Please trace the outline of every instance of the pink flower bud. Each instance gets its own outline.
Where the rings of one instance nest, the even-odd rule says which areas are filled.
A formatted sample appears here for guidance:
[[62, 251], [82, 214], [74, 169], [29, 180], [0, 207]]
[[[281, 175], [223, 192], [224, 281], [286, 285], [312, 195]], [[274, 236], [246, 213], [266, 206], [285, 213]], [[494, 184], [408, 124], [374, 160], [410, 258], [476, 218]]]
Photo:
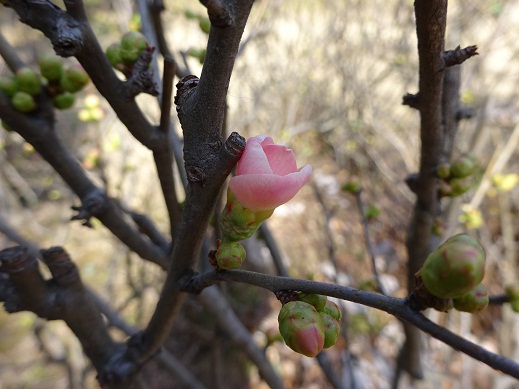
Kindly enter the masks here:
[[263, 136], [257, 136], [247, 140], [246, 148], [237, 166], [236, 176], [231, 178], [229, 186], [240, 203], [246, 208], [255, 211], [272, 210], [293, 198], [302, 187], [309, 180], [312, 170], [311, 166], [307, 165], [298, 170], [293, 151], [281, 145], [276, 145], [271, 137]]
[[309, 357], [314, 357], [322, 351], [325, 339], [325, 330], [323, 321], [320, 315], [312, 305], [301, 301], [291, 301], [283, 306], [279, 313], [278, 320], [280, 332], [287, 345], [294, 351]]
[[484, 250], [477, 240], [465, 234], [459, 234], [450, 238], [442, 244], [433, 252], [427, 258], [422, 268], [418, 273], [421, 278], [426, 289], [434, 296], [446, 299], [460, 297], [469, 292], [473, 289], [480, 283], [484, 276], [485, 268], [484, 269], [486, 255]]

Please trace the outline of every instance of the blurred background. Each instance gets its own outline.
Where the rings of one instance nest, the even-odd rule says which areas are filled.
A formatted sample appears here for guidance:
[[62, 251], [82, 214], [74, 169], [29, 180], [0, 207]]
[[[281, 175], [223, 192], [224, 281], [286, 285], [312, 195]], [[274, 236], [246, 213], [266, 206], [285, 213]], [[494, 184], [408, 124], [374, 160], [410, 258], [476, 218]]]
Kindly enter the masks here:
[[[412, 1], [308, 0], [256, 0], [245, 32], [228, 93], [227, 129], [248, 137], [264, 133], [294, 149], [299, 165], [313, 164], [313, 180], [289, 203], [277, 209], [268, 224], [279, 245], [291, 276], [366, 288], [374, 282], [372, 268], [363, 238], [361, 212], [353, 196], [341, 188], [348, 182], [360, 183], [380, 280], [391, 295], [405, 297], [407, 289], [405, 235], [415, 197], [403, 181], [419, 167], [419, 112], [402, 105], [402, 95], [418, 92], [418, 58]], [[479, 239], [487, 251], [487, 271], [484, 282], [491, 294], [501, 294], [505, 285], [516, 283], [519, 230], [519, 157], [519, 1], [492, 0], [454, 0], [449, 2], [446, 49], [477, 44], [479, 54], [462, 65], [461, 103], [474, 111], [471, 119], [461, 121], [454, 155], [469, 151], [477, 155], [481, 168], [471, 190], [461, 197], [445, 201], [444, 237], [467, 230]], [[8, 226], [41, 247], [64, 246], [80, 268], [83, 280], [107, 300], [131, 326], [144, 327], [153, 310], [164, 275], [155, 265], [141, 261], [93, 219], [93, 230], [69, 221], [78, 200], [51, 169], [18, 134], [0, 129], [0, 225]], [[57, 112], [56, 129], [94, 180], [127, 207], [150, 216], [165, 234], [168, 230], [167, 216], [151, 153], [132, 138], [91, 84], [80, 96], [74, 109]], [[0, 312], [0, 388], [96, 388], [95, 372], [81, 353], [80, 345], [62, 322], [45, 322], [28, 313], [7, 314]], [[348, 324], [342, 340], [328, 352], [335, 368], [361, 388], [389, 388], [403, 334], [400, 323], [390, 315], [350, 303], [343, 304]], [[264, 388], [256, 368], [234, 347], [193, 297], [176, 326], [169, 349], [209, 387]], [[269, 293], [259, 293], [256, 287], [222, 285], [236, 310], [290, 388], [327, 388], [328, 382], [316, 361], [294, 353], [280, 342], [268, 343], [276, 326], [280, 303]], [[516, 382], [428, 337], [425, 348], [426, 379], [413, 385], [417, 388], [516, 388]], [[481, 314], [427, 312], [429, 317], [492, 351], [519, 359], [518, 316], [507, 306], [491, 306]], [[199, 24], [206, 11], [198, 2], [166, 0], [162, 17], [170, 47], [179, 63], [194, 75], [200, 75], [207, 36]], [[85, 0], [89, 18], [104, 49], [129, 29], [139, 29], [140, 21], [132, 0]], [[3, 6], [0, 15], [0, 30], [27, 64], [37, 69], [37, 57], [54, 50], [42, 34], [20, 23], [16, 14]], [[250, 239], [250, 267], [272, 272], [270, 253], [256, 237]], [[154, 97], [138, 96], [139, 104], [153, 123], [158, 123], [160, 113]], [[217, 364], [224, 354], [236, 363], [234, 370]], [[0, 233], [0, 250], [14, 244]], [[0, 58], [0, 75], [10, 74], [6, 64]], [[114, 336], [122, 340], [128, 335], [114, 328]], [[167, 378], [156, 387], [173, 387]]]

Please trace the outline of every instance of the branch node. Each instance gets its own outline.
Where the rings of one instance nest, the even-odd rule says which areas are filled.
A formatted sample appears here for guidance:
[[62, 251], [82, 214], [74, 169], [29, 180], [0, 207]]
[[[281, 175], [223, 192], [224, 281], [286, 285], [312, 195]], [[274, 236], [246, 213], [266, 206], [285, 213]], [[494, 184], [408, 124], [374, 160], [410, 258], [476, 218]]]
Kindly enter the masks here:
[[207, 9], [209, 18], [213, 27], [223, 28], [231, 26], [233, 23], [233, 18], [231, 14], [224, 4], [221, 0], [201, 0], [201, 2]]
[[152, 60], [155, 49], [154, 47], [148, 45], [143, 51], [135, 63], [124, 72], [127, 77], [127, 81], [124, 86], [127, 90], [127, 98], [132, 99], [140, 93], [146, 93], [156, 97], [159, 93], [159, 91], [157, 86], [153, 79], [153, 72], [148, 68]]
[[80, 280], [79, 272], [68, 254], [63, 248], [55, 246], [48, 249], [41, 250], [40, 252], [53, 277], [54, 281], [59, 285], [70, 285]]
[[174, 99], [174, 102], [177, 106], [177, 111], [179, 111], [181, 106], [188, 98], [194, 91], [194, 88], [198, 86], [199, 78], [193, 75], [188, 75], [180, 80], [176, 85], [177, 93]]
[[107, 206], [107, 199], [104, 193], [100, 191], [95, 191], [91, 193], [84, 198], [81, 206], [72, 206], [71, 208], [79, 213], [71, 217], [71, 220], [83, 220], [83, 225], [90, 228], [93, 228], [90, 219], [102, 213]]
[[403, 96], [403, 99], [402, 104], [411, 107], [411, 108], [419, 110], [420, 106], [420, 104], [419, 93], [415, 94], [413, 94], [407, 93], [407, 94]]

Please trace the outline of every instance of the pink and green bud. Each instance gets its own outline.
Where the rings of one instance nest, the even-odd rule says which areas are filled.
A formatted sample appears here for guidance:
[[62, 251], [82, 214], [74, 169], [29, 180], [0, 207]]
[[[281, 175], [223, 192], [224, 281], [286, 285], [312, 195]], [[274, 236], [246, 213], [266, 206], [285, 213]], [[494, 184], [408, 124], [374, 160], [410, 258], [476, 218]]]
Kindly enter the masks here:
[[17, 71], [16, 75], [16, 79], [18, 84], [18, 89], [20, 92], [24, 92], [32, 96], [37, 95], [41, 90], [41, 81], [39, 76], [32, 68], [26, 67]]
[[298, 296], [299, 301], [302, 301], [312, 305], [318, 311], [320, 311], [324, 309], [326, 305], [327, 301], [327, 297], [323, 295], [312, 293], [300, 292]]
[[252, 236], [257, 229], [261, 226], [262, 222], [272, 215], [274, 210], [253, 211], [244, 207], [236, 198], [230, 187], [227, 192], [227, 202], [222, 214], [221, 223], [221, 227], [224, 241], [237, 241], [244, 240]]
[[221, 242], [217, 250], [216, 255], [216, 259], [219, 269], [229, 270], [234, 269], [241, 267], [243, 262], [246, 257], [246, 252], [243, 246], [238, 242]]
[[0, 79], [0, 91], [1, 91], [7, 95], [8, 97], [12, 97], [18, 90], [18, 83], [16, 78], [11, 76], [1, 76]]
[[35, 102], [33, 97], [28, 93], [19, 91], [21, 92], [17, 92], [12, 96], [11, 101], [12, 104], [15, 109], [21, 112], [26, 113], [30, 112], [36, 109], [37, 106]]
[[63, 74], [60, 80], [60, 86], [63, 90], [67, 92], [74, 93], [79, 91], [85, 87], [89, 82], [89, 77], [85, 70], [79, 67], [74, 67], [66, 70]]
[[55, 107], [58, 109], [62, 110], [70, 108], [74, 105], [76, 97], [75, 94], [69, 92], [65, 92], [63, 93], [58, 95], [54, 97], [53, 102]]
[[143, 34], [137, 31], [131, 31], [123, 35], [120, 46], [120, 54], [121, 58], [124, 62], [128, 64], [132, 64], [138, 59], [140, 55], [147, 46], [147, 41]]
[[337, 304], [329, 300], [327, 300], [325, 306], [320, 312], [328, 315], [338, 320], [340, 320], [342, 316], [341, 310]]
[[324, 346], [325, 338], [325, 330], [323, 321], [321, 316], [313, 306], [307, 303], [300, 301], [291, 301], [283, 306], [280, 311], [278, 318], [280, 332], [288, 347], [296, 352], [310, 357], [314, 357], [321, 352]]
[[454, 307], [456, 310], [465, 312], [474, 313], [479, 313], [485, 310], [489, 303], [489, 298], [488, 293], [486, 287], [482, 284], [480, 284], [474, 288], [474, 289], [460, 297], [453, 299]]
[[475, 155], [471, 154], [463, 154], [452, 163], [450, 170], [453, 177], [460, 178], [464, 178], [472, 175], [475, 171], [478, 165]]
[[336, 342], [340, 334], [341, 327], [339, 320], [327, 314], [320, 312], [320, 314], [324, 324], [325, 334], [325, 338], [323, 348], [329, 348], [333, 346]]
[[483, 248], [477, 240], [465, 234], [459, 234], [450, 238], [442, 244], [433, 252], [429, 255], [424, 264], [418, 273], [421, 278], [426, 289], [434, 296], [447, 299], [460, 297], [474, 289], [483, 279], [485, 270], [485, 260], [486, 256]]
[[60, 58], [52, 55], [45, 55], [40, 58], [38, 62], [40, 70], [41, 75], [50, 81], [55, 82], [59, 81], [63, 73], [63, 64]]

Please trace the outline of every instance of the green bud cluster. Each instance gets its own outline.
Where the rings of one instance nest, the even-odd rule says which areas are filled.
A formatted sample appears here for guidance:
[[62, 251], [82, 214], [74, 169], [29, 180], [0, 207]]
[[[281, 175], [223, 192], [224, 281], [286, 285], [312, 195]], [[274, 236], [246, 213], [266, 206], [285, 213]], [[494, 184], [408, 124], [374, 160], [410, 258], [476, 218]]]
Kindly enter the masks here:
[[4, 93], [9, 97], [14, 108], [20, 112], [27, 113], [34, 111], [37, 107], [36, 98], [44, 89], [53, 100], [54, 106], [59, 109], [66, 109], [72, 107], [75, 101], [75, 93], [84, 88], [89, 83], [89, 78], [86, 72], [80, 67], [75, 67], [65, 70], [62, 61], [57, 57], [50, 55], [44, 55], [38, 60], [40, 74], [28, 67], [20, 68], [14, 76], [8, 76], [0, 77], [0, 91]]
[[467, 192], [472, 186], [474, 182], [474, 176], [478, 169], [479, 165], [475, 154], [471, 153], [465, 153], [461, 155], [451, 163], [443, 163], [438, 166], [436, 170], [436, 174], [441, 180], [439, 184], [439, 194], [443, 197], [457, 197]]
[[340, 331], [340, 326], [341, 312], [338, 306], [334, 303], [328, 300], [326, 296], [310, 293], [298, 293], [298, 301], [291, 301], [283, 305], [278, 317], [279, 329], [281, 334], [287, 345], [294, 351], [309, 357], [313, 357], [320, 353], [324, 348], [328, 348], [336, 344]]
[[148, 46], [148, 43], [144, 35], [138, 31], [130, 31], [122, 36], [120, 42], [114, 43], [107, 48], [105, 52], [108, 60], [112, 67], [126, 74], [129, 74], [133, 65]]
[[481, 282], [484, 276], [486, 255], [484, 250], [477, 240], [465, 234], [458, 234], [448, 239], [428, 256], [422, 268], [418, 271], [417, 275], [425, 288], [431, 295], [437, 298], [431, 306], [439, 311], [447, 311], [453, 307], [460, 311], [478, 313], [484, 310], [488, 304], [488, 295], [485, 287]]

